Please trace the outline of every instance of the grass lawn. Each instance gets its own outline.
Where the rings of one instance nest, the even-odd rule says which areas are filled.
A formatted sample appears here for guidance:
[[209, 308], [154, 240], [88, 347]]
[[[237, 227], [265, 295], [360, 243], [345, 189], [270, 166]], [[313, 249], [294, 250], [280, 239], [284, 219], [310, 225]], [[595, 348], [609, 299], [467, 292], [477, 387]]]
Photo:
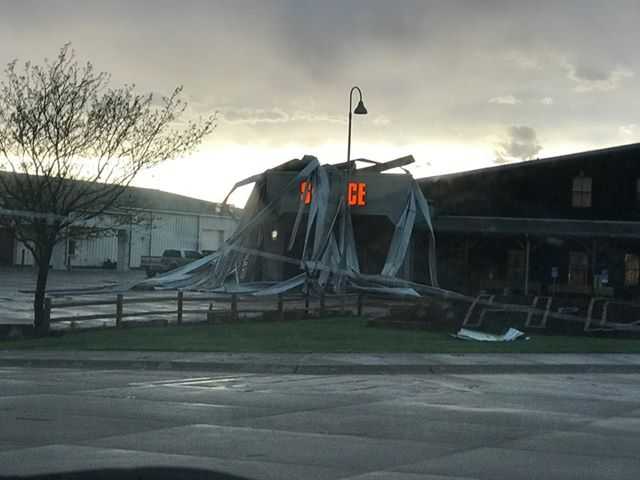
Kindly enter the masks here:
[[531, 340], [508, 343], [486, 343], [457, 340], [442, 332], [416, 331], [366, 327], [366, 320], [350, 317], [283, 322], [266, 322], [248, 321], [231, 324], [130, 328], [126, 329], [107, 329], [70, 333], [58, 337], [4, 341], [0, 341], [0, 349], [111, 350], [145, 350], [168, 351], [219, 352], [393, 352], [446, 353], [516, 352], [525, 353], [591, 353], [604, 352], [640, 353], [640, 339], [578, 337], [531, 335]]

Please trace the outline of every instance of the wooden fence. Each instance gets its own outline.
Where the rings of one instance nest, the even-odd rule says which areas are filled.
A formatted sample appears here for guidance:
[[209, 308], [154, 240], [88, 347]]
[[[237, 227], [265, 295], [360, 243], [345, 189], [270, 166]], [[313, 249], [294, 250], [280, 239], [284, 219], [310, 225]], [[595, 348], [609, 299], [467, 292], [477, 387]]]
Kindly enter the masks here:
[[[59, 301], [51, 297], [45, 298], [45, 314], [51, 323], [115, 319], [115, 326], [120, 327], [126, 319], [154, 316], [161, 317], [168, 322], [167, 316], [172, 316], [178, 325], [182, 324], [184, 314], [201, 314], [203, 321], [219, 315], [231, 321], [237, 321], [242, 314], [263, 314], [275, 320], [284, 320], [288, 311], [301, 314], [295, 318], [308, 317], [315, 313], [321, 317], [330, 311], [355, 311], [358, 316], [362, 316], [365, 308], [381, 307], [388, 309], [398, 306], [403, 307], [428, 302], [428, 298], [405, 297], [401, 298], [372, 294], [320, 294], [315, 296], [291, 293], [269, 296], [253, 296], [245, 294], [219, 294], [209, 295], [179, 291], [174, 293], [131, 297], [119, 294], [109, 298]], [[577, 325], [584, 326], [584, 332], [590, 332], [605, 329], [620, 329], [630, 331], [640, 331], [640, 321], [631, 321], [625, 324], [612, 322], [607, 317], [609, 304], [623, 304], [640, 310], [640, 304], [613, 300], [606, 298], [593, 298], [589, 304], [586, 316], [566, 313], [560, 308], [552, 309], [552, 299], [548, 297], [534, 297], [531, 305], [502, 303], [495, 300], [493, 296], [480, 295], [456, 300], [467, 302], [472, 299], [461, 324], [465, 327], [482, 327], [487, 313], [504, 312], [523, 316], [524, 328], [545, 329], [549, 320], [554, 319]], [[111, 307], [106, 312], [54, 316], [56, 310], [101, 306]], [[130, 307], [154, 303], [149, 310], [141, 311]], [[595, 305], [603, 302], [601, 317], [596, 316]], [[158, 304], [168, 304], [173, 308], [158, 309]], [[477, 319], [471, 320], [474, 313]]]
[[[285, 320], [285, 311], [304, 312], [305, 317], [315, 312], [322, 316], [328, 311], [337, 307], [342, 311], [355, 309], [358, 316], [363, 314], [365, 298], [363, 294], [322, 294], [315, 296], [295, 294], [258, 297], [238, 294], [216, 295], [207, 295], [187, 294], [180, 290], [173, 295], [126, 296], [118, 293], [113, 298], [86, 300], [68, 300], [58, 301], [51, 297], [45, 298], [45, 313], [50, 323], [70, 321], [75, 322], [98, 320], [115, 319], [115, 326], [120, 327], [125, 318], [175, 315], [176, 324], [182, 324], [184, 314], [202, 314], [206, 319], [210, 314], [227, 313], [231, 321], [240, 319], [240, 314], [256, 313], [261, 314], [272, 312], [277, 319]], [[54, 316], [54, 310], [107, 306], [112, 307], [111, 311], [101, 313]], [[126, 310], [126, 306], [165, 303], [175, 304], [175, 309], [156, 309], [141, 311]], [[298, 304], [297, 308], [284, 309], [287, 303]], [[213, 308], [226, 305], [228, 308]]]

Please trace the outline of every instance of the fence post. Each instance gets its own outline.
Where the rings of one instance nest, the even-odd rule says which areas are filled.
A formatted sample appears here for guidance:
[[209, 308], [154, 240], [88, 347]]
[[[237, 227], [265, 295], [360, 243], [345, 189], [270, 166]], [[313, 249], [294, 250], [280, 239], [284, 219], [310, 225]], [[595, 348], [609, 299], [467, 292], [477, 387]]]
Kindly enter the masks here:
[[177, 323], [178, 325], [182, 324], [183, 316], [183, 292], [182, 290], [178, 290], [177, 297]]
[[234, 292], [231, 297], [231, 316], [233, 321], [238, 320], [238, 309], [237, 300], [237, 296]]
[[51, 315], [52, 304], [51, 299], [50, 297], [45, 297], [44, 302], [44, 321], [45, 325], [49, 326], [50, 325]]
[[120, 327], [121, 325], [122, 318], [123, 312], [123, 295], [121, 294], [117, 294], [116, 301], [116, 327]]
[[304, 310], [305, 318], [308, 318], [309, 314], [309, 284], [308, 277], [305, 278], [304, 289]]
[[320, 293], [320, 315], [321, 317], [325, 315], [325, 292], [323, 288]]
[[364, 295], [362, 294], [358, 294], [357, 301], [357, 316], [362, 316], [363, 308], [363, 300]]
[[279, 320], [284, 320], [284, 303], [282, 294], [278, 294], [277, 298], [278, 300], [277, 306], [278, 316]]

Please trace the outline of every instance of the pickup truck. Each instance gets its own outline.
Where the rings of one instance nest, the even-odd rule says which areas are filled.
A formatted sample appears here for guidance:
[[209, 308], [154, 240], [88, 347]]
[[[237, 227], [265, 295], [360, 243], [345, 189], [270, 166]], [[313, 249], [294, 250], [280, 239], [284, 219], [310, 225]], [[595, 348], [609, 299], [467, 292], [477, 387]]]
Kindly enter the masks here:
[[164, 273], [172, 270], [203, 257], [199, 252], [192, 250], [166, 249], [161, 256], [141, 256], [141, 268], [145, 270], [147, 277], [152, 277], [159, 273]]

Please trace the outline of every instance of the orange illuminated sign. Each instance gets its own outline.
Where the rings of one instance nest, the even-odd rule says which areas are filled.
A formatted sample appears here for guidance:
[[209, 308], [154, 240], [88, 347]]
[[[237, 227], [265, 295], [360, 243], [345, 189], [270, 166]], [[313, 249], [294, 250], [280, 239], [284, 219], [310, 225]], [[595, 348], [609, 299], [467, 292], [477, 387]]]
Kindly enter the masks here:
[[348, 205], [353, 206], [366, 206], [366, 184], [362, 182], [349, 182], [348, 184], [347, 195]]
[[[360, 182], [349, 182], [347, 186], [347, 202], [349, 206], [366, 206], [366, 183]], [[312, 184], [307, 181], [302, 181], [300, 184], [300, 199], [305, 205], [309, 205], [312, 200]]]
[[301, 200], [305, 203], [303, 204], [308, 205], [311, 203], [312, 195], [312, 186], [310, 182], [306, 181], [302, 181], [300, 184], [300, 188]]

